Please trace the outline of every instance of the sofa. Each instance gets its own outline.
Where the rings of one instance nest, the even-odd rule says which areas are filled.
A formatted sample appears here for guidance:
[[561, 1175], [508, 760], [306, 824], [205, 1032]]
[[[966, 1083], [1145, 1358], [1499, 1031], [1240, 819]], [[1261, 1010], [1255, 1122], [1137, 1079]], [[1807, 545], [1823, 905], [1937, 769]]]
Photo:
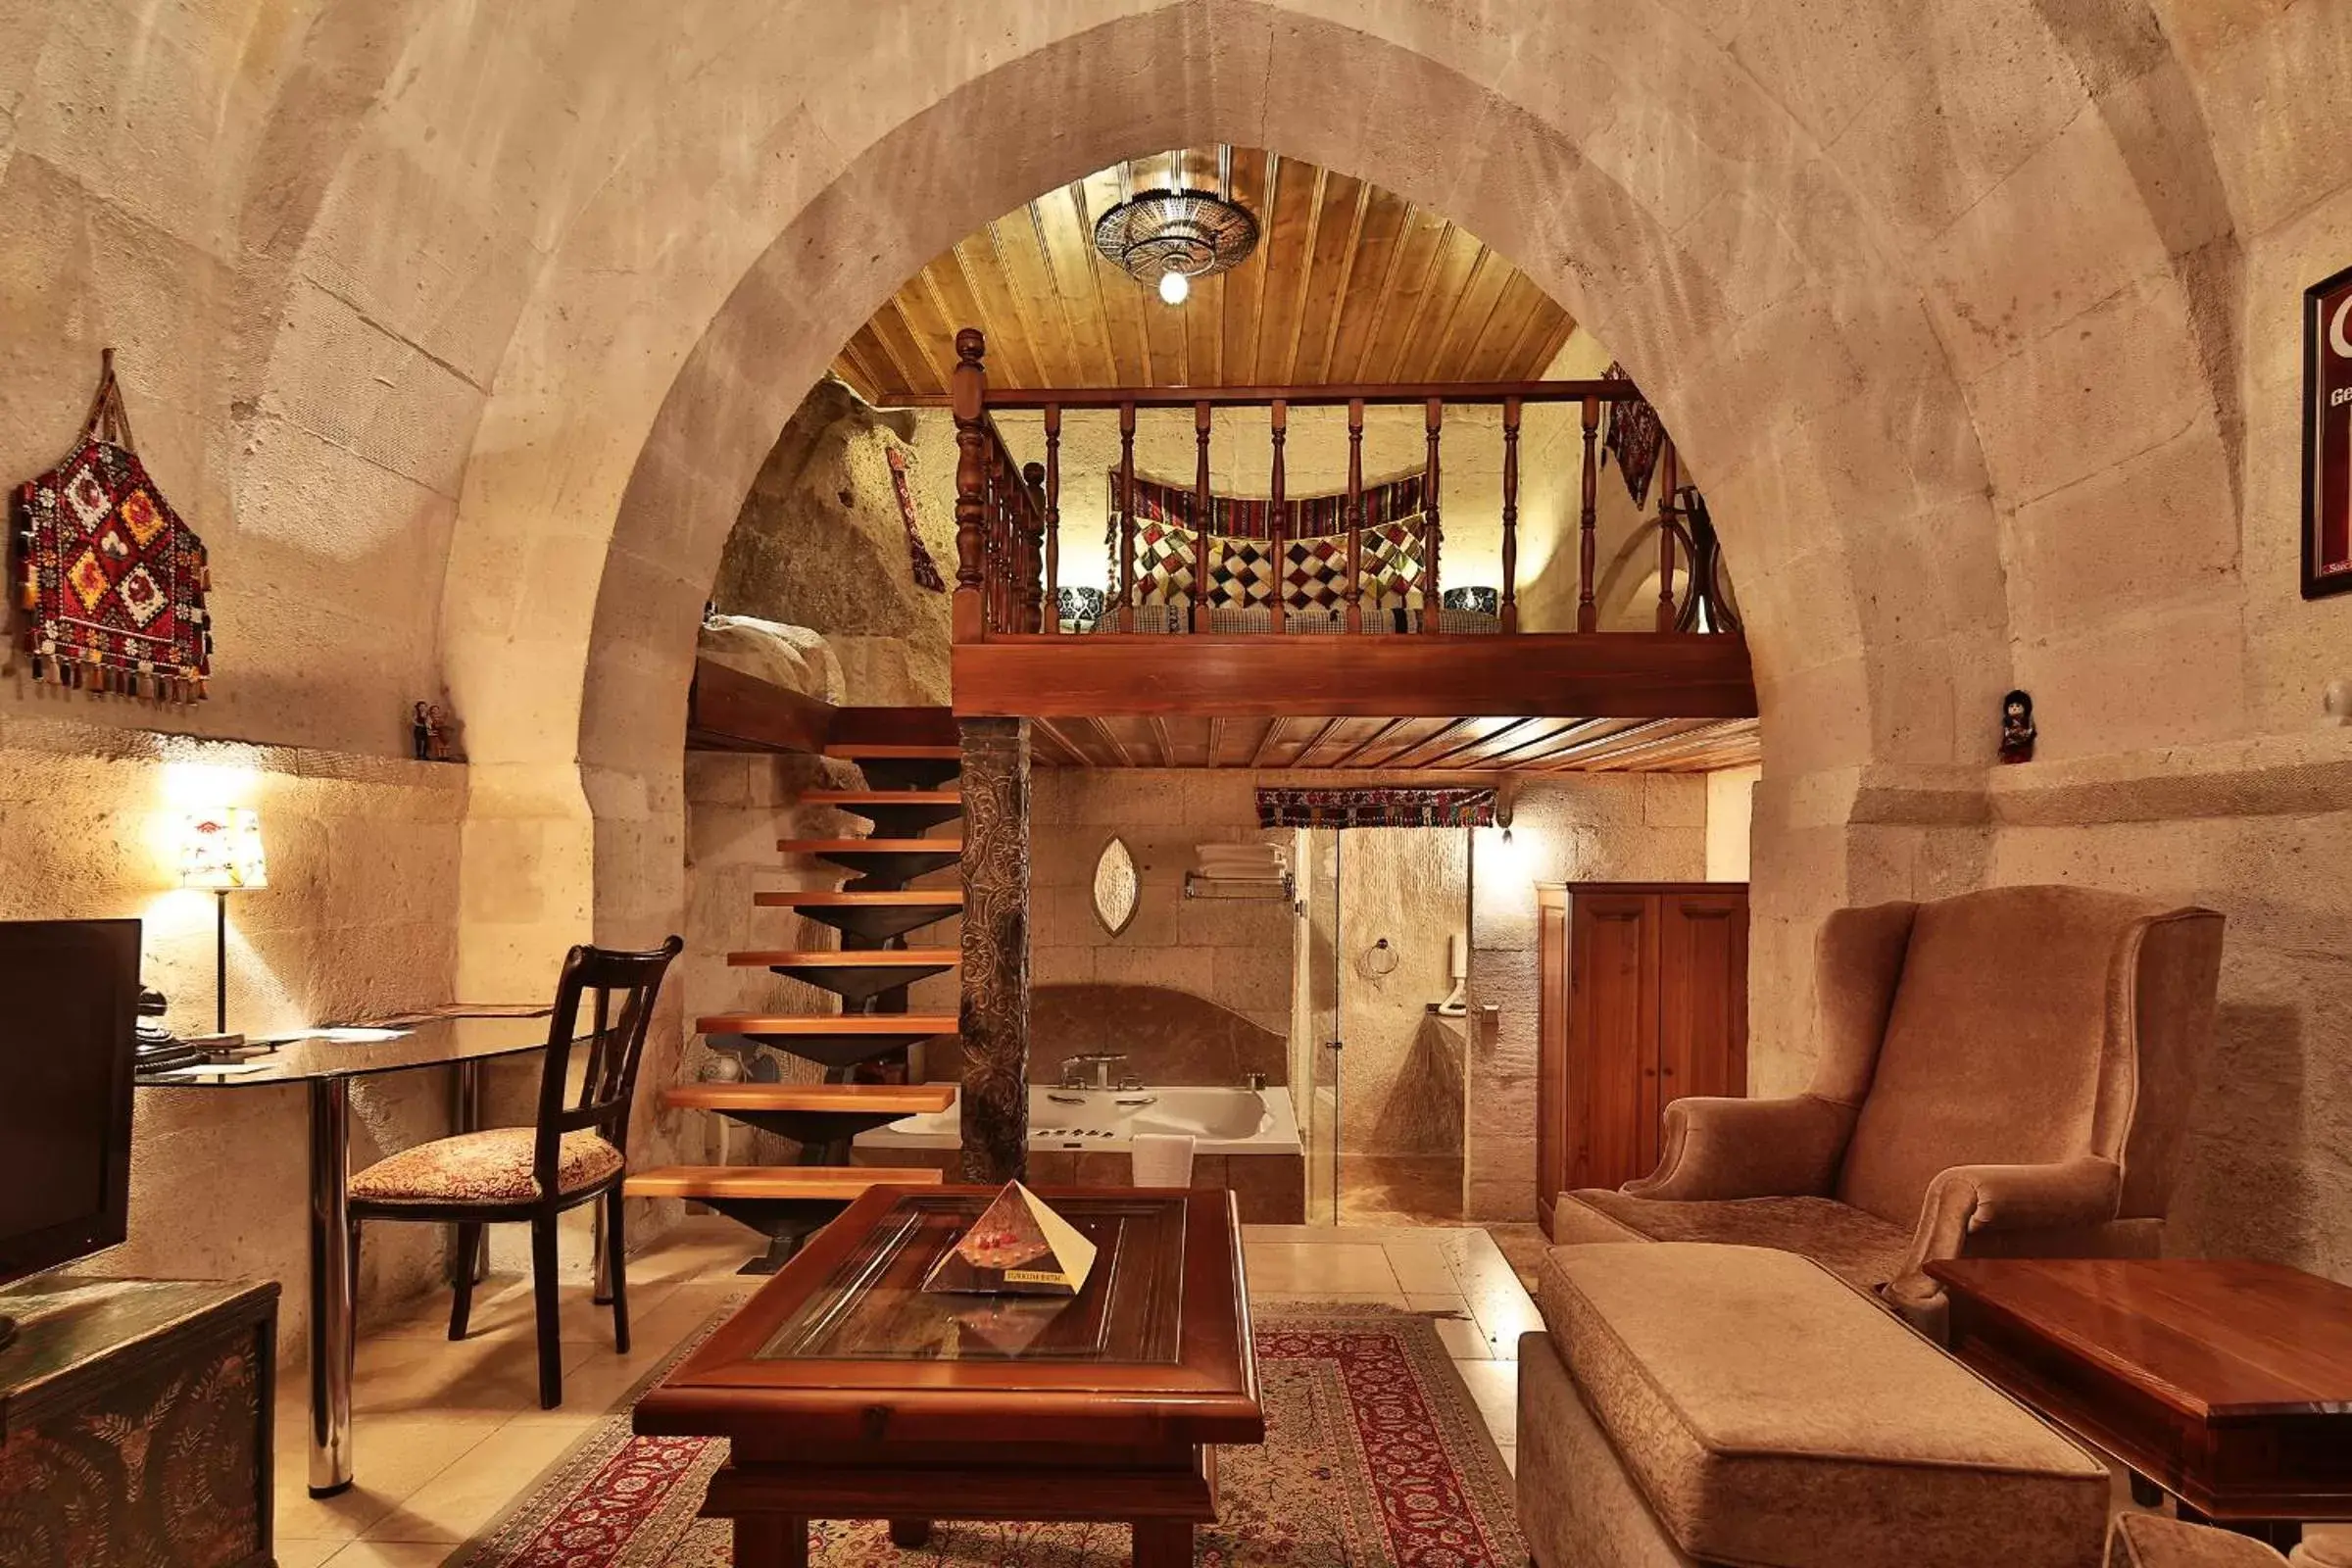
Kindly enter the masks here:
[[1799, 1568], [2099, 1568], [2114, 1483], [2105, 1464], [1812, 1260], [1786, 1251], [1706, 1244], [1565, 1246], [1545, 1254], [1535, 1297], [1544, 1327], [1520, 1340], [1516, 1478], [1521, 1528], [1537, 1568], [1688, 1568], [1696, 1563]]
[[2177, 1153], [2212, 1033], [2224, 920], [2219, 913], [2071, 886], [2012, 886], [1920, 904], [1898, 903], [1839, 910], [1825, 921], [1817, 946], [1818, 1055], [1809, 1089], [1788, 1100], [1684, 1099], [1666, 1107], [1658, 1169], [1619, 1190], [1564, 1193], [1553, 1209], [1553, 1240], [1559, 1244], [1648, 1241], [1718, 1242], [1796, 1250], [1875, 1292], [1922, 1330], [1939, 1334], [1945, 1299], [1924, 1265], [1964, 1255], [2154, 1256], [2169, 1200]]

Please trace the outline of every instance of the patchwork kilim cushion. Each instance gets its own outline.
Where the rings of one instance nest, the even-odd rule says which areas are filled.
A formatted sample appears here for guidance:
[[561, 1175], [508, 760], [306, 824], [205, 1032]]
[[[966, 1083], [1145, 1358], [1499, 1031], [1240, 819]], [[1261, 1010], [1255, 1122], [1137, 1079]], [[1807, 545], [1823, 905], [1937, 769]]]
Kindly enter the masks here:
[[209, 575], [205, 547], [159, 493], [132, 447], [110, 365], [77, 448], [61, 466], [21, 485], [13, 497], [22, 607], [28, 614], [24, 640], [37, 680], [184, 703], [205, 697], [212, 643], [206, 605]]
[[[1165, 523], [1138, 522], [1136, 579], [1140, 604], [1191, 603], [1198, 583], [1204, 583], [1207, 604], [1213, 609], [1270, 609], [1278, 592], [1288, 612], [1331, 612], [1345, 604], [1348, 577], [1348, 535], [1342, 534], [1285, 540], [1278, 571], [1272, 541], [1220, 535], [1200, 536]], [[1362, 600], [1367, 610], [1420, 604], [1425, 580], [1422, 521], [1417, 515], [1361, 530]]]

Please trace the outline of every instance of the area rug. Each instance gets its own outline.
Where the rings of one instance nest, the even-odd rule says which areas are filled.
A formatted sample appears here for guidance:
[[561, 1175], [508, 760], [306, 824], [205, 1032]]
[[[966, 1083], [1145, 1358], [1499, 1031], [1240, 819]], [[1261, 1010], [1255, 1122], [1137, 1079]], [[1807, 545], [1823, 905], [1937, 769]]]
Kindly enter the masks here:
[[[1511, 1481], [1458, 1374], [1427, 1317], [1363, 1307], [1286, 1304], [1260, 1317], [1254, 1336], [1269, 1431], [1264, 1446], [1220, 1450], [1220, 1522], [1196, 1534], [1196, 1562], [1222, 1568], [1520, 1568], [1527, 1556], [1515, 1525]], [[727, 1568], [731, 1527], [696, 1517], [708, 1480], [726, 1457], [723, 1441], [633, 1437], [625, 1415], [615, 1415], [587, 1437], [502, 1519], [451, 1560], [452, 1568]], [[898, 1549], [881, 1522], [821, 1521], [811, 1525], [810, 1563], [827, 1568], [1112, 1568], [1131, 1557], [1125, 1526], [941, 1523], [922, 1549]]]

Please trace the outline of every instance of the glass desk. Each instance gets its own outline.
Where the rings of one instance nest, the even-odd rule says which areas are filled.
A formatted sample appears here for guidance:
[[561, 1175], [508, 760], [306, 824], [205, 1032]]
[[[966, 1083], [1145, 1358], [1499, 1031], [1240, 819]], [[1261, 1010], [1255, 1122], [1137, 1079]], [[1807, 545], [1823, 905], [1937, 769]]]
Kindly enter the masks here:
[[[350, 1085], [355, 1078], [433, 1067], [456, 1068], [455, 1131], [473, 1131], [478, 1122], [480, 1063], [545, 1050], [549, 1008], [531, 1015], [506, 1010], [495, 1016], [450, 1014], [381, 1029], [326, 1031], [285, 1039], [272, 1052], [238, 1062], [182, 1068], [137, 1079], [138, 1089], [154, 1092], [227, 1091], [302, 1084], [308, 1089], [310, 1170], [309, 1233], [309, 1489], [313, 1495], [330, 1495], [350, 1487], [353, 1477], [351, 1403], [356, 1330], [348, 1206]], [[474, 1268], [474, 1258], [457, 1258], [452, 1267]]]
[[901, 1546], [920, 1545], [933, 1519], [1097, 1520], [1133, 1524], [1138, 1568], [1190, 1568], [1194, 1526], [1215, 1517], [1214, 1446], [1264, 1440], [1237, 1219], [1229, 1193], [1051, 1189], [1039, 1195], [1099, 1247], [1093, 1269], [1074, 1298], [921, 1292], [921, 1279], [994, 1198], [994, 1189], [876, 1187], [809, 1240], [780, 1272], [637, 1404], [632, 1419], [640, 1434], [728, 1437], [730, 1458], [711, 1480], [704, 1513], [733, 1520], [737, 1568], [804, 1568], [809, 1518], [887, 1518]]

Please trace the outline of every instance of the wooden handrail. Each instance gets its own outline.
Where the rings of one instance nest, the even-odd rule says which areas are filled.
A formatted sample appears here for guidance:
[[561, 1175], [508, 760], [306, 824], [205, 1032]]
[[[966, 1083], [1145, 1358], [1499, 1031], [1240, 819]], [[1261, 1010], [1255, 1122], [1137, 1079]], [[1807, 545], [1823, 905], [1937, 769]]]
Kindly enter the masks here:
[[[1500, 592], [1493, 631], [1520, 633], [1519, 528], [1524, 411], [1529, 404], [1578, 404], [1582, 438], [1575, 622], [1578, 633], [1597, 631], [1598, 477], [1601, 409], [1640, 398], [1627, 379], [1202, 388], [1189, 387], [991, 391], [986, 382], [983, 335], [968, 327], [958, 333], [949, 402], [956, 428], [956, 579], [953, 622], [956, 642], [1060, 631], [1060, 464], [1065, 410], [1115, 411], [1120, 451], [1112, 478], [1115, 615], [1098, 629], [1134, 635], [1149, 592], [1154, 616], [1175, 614], [1139, 573], [1136, 449], [1139, 410], [1192, 408], [1196, 441], [1192, 526], [1204, 537], [1217, 527], [1211, 449], [1218, 408], [1267, 407], [1272, 453], [1265, 534], [1275, 587], [1267, 611], [1272, 633], [1292, 632], [1286, 596], [1293, 518], [1288, 513], [1287, 429], [1292, 407], [1346, 407], [1348, 453], [1342, 517], [1346, 535], [1339, 630], [1364, 632], [1368, 508], [1363, 469], [1367, 408], [1419, 404], [1426, 444], [1418, 490], [1420, 632], [1440, 635], [1444, 621], [1443, 427], [1447, 405], [1498, 405], [1501, 417]], [[1704, 611], [1677, 603], [1676, 540], [1709, 583], [1719, 582], [1717, 559], [1702, 564], [1680, 524], [1682, 479], [1679, 454], [1669, 439], [1658, 458], [1659, 590], [1653, 624], [1668, 632], [1685, 622], [1737, 632], [1737, 619], [1723, 613], [1719, 589], [1693, 581], [1692, 594], [1708, 596]], [[992, 414], [1033, 408], [1044, 416], [1045, 463], [1021, 466]], [[1152, 631], [1181, 629], [1205, 638], [1214, 624], [1205, 558], [1196, 563], [1190, 602], [1179, 627], [1152, 620]], [[1381, 574], [1372, 599], [1379, 631], [1390, 627], [1382, 597], [1393, 578]]]
[[[1623, 378], [1605, 379], [1446, 382], [1363, 383], [1290, 386], [1081, 388], [1069, 389], [994, 388], [988, 395], [988, 406], [995, 410], [1037, 410], [1052, 406], [1063, 409], [1183, 408], [1205, 402], [1213, 407], [1261, 406], [1279, 400], [1294, 408], [1341, 406], [1360, 402], [1369, 406], [1415, 405], [1436, 398], [1456, 406], [1499, 405], [1514, 397], [1523, 403], [1632, 402], [1642, 397], [1637, 385]], [[890, 403], [891, 408], [951, 407], [953, 394], [908, 394]]]

